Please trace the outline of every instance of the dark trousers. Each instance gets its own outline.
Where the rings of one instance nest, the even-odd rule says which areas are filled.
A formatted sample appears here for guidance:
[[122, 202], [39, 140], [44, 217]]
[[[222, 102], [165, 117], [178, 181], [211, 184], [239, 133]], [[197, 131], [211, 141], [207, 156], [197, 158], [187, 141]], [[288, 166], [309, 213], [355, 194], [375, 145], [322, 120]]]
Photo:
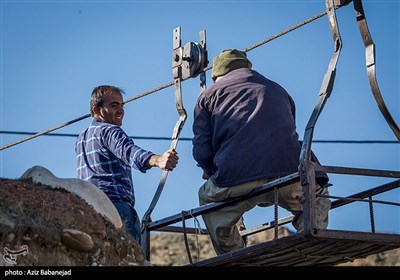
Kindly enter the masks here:
[[130, 204], [123, 202], [113, 202], [114, 205], [119, 213], [120, 217], [129, 233], [136, 239], [139, 244], [140, 244], [141, 238], [141, 230], [140, 219], [136, 211]]

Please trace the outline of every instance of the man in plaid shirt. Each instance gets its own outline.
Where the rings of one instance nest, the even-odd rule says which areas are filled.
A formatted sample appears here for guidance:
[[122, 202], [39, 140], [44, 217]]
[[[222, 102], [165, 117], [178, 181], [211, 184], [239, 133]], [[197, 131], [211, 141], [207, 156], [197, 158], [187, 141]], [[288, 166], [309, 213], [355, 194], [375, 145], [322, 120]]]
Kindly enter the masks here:
[[135, 200], [132, 176], [132, 167], [144, 173], [149, 169], [153, 167], [158, 167], [163, 170], [171, 171], [176, 167], [179, 158], [175, 150], [171, 149], [160, 155], [144, 149], [136, 145], [124, 131], [121, 127], [124, 115], [124, 104], [122, 96], [123, 90], [114, 86], [102, 85], [95, 88], [92, 92], [90, 105], [91, 109], [92, 121], [89, 127], [82, 132], [77, 138], [75, 150], [77, 157], [77, 174], [80, 179], [87, 180], [95, 185], [103, 191], [113, 203], [132, 236], [140, 243], [140, 220], [135, 209]]

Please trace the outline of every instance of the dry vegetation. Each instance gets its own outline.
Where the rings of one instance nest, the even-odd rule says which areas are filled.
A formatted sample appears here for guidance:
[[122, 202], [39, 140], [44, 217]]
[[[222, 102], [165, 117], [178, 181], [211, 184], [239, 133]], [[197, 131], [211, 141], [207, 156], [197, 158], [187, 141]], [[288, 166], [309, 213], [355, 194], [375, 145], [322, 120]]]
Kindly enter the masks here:
[[17, 252], [23, 246], [27, 246], [29, 252], [25, 255], [17, 256], [16, 265], [21, 266], [56, 266], [137, 265], [142, 265], [144, 260], [142, 250], [126, 231], [121, 229], [117, 230], [110, 222], [101, 216], [90, 206], [79, 197], [61, 189], [53, 189], [26, 181], [9, 180], [1, 179], [0, 184], [0, 242], [1, 254], [0, 265], [6, 266], [11, 264], [3, 259], [4, 248]]

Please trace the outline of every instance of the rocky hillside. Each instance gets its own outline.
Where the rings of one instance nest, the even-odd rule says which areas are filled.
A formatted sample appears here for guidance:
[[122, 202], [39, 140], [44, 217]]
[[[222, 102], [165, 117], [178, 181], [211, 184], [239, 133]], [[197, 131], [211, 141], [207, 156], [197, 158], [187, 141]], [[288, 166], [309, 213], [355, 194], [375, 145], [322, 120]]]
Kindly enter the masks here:
[[81, 198], [62, 189], [54, 189], [27, 181], [0, 179], [0, 266], [95, 266], [104, 265], [111, 266], [144, 265], [144, 259], [143, 252], [136, 242], [123, 228], [117, 229], [106, 219], [99, 214]]

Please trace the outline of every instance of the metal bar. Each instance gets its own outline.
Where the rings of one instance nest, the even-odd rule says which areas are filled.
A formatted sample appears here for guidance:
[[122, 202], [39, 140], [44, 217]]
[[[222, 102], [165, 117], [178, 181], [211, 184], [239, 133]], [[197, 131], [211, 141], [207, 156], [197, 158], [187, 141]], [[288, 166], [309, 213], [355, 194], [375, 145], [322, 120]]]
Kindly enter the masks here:
[[354, 9], [361, 37], [365, 46], [366, 53], [366, 62], [367, 74], [371, 89], [379, 109], [381, 112], [387, 123], [399, 141], [400, 141], [400, 130], [394, 119], [390, 113], [384, 101], [377, 82], [375, 67], [376, 69], [375, 58], [375, 45], [373, 41], [367, 25], [366, 19], [361, 0], [353, 0]]
[[[373, 201], [371, 196], [369, 196], [369, 201], [368, 199], [369, 205], [370, 214], [371, 228], [371, 232], [374, 233], [375, 233], [375, 227], [374, 216], [373, 205]], [[399, 205], [400, 207], [400, 204]]]
[[382, 204], [396, 206], [400, 206], [400, 203], [386, 201], [378, 200], [371, 200], [373, 199], [366, 200], [363, 198], [344, 197], [334, 196], [327, 196], [321, 195], [321, 197], [326, 197], [339, 199], [342, 201], [360, 202], [364, 202]]
[[278, 215], [279, 217], [278, 210], [279, 210], [278, 207], [279, 206], [278, 202], [278, 188], [276, 187], [274, 187], [274, 239], [278, 238]]
[[[184, 212], [189, 214], [185, 214], [185, 218], [191, 217], [195, 217], [224, 207], [256, 196], [267, 192], [272, 191], [275, 186], [282, 187], [286, 186], [295, 182], [299, 180], [299, 173], [297, 172], [284, 177], [283, 177], [267, 183], [256, 188], [251, 192], [243, 196], [221, 202], [216, 202], [201, 206]], [[148, 226], [149, 230], [156, 230], [158, 229], [174, 223], [180, 222], [181, 214], [177, 214], [155, 221], [151, 222]]]
[[332, 202], [331, 205], [331, 209], [337, 208], [353, 202], [353, 201], [348, 200], [346, 199], [352, 198], [356, 198], [360, 199], [361, 198], [365, 198], [372, 195], [375, 195], [389, 191], [400, 187], [400, 180], [396, 180], [396, 181], [391, 182], [371, 189], [351, 195], [346, 198], [341, 198], [338, 200]]
[[318, 119], [332, 91], [335, 78], [336, 68], [340, 53], [342, 44], [335, 11], [333, 0], [326, 0], [326, 9], [334, 46], [334, 50], [326, 73], [322, 82], [317, 103], [311, 115], [306, 127], [301, 148], [299, 160], [300, 180], [303, 190], [305, 201], [303, 208], [304, 232], [307, 235], [311, 235], [312, 228], [316, 228], [315, 213], [315, 192], [316, 188], [315, 177], [315, 173], [311, 161], [311, 147], [314, 129]]
[[371, 169], [359, 168], [343, 167], [335, 166], [331, 166], [321, 165], [315, 164], [315, 169], [316, 171], [320, 171], [328, 173], [345, 174], [357, 175], [368, 176], [384, 177], [393, 178], [400, 178], [400, 171], [382, 170]]
[[183, 228], [184, 240], [185, 245], [188, 257], [190, 263], [193, 263], [192, 259], [188, 242], [186, 227], [185, 218], [185, 217], [183, 210], [181, 214], [182, 218], [182, 224]]

